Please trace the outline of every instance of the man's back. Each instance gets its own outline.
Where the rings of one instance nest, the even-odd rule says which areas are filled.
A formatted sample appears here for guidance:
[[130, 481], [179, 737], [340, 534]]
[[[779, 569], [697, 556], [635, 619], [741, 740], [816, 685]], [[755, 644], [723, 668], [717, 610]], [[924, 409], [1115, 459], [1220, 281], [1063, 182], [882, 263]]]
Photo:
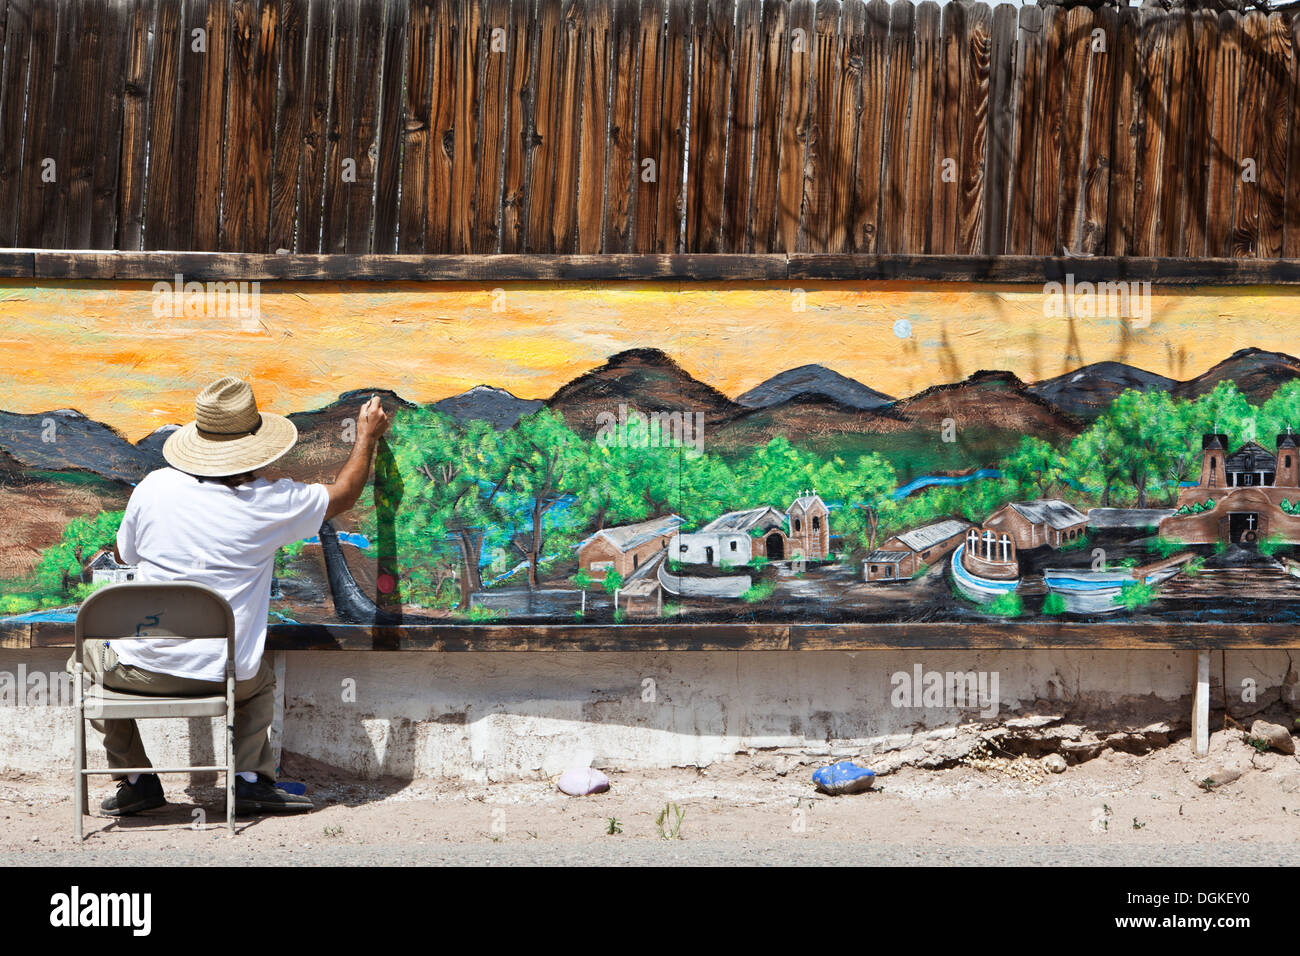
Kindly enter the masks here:
[[[249, 679], [256, 671], [263, 651], [275, 554], [280, 547], [314, 535], [325, 518], [330, 499], [326, 487], [283, 479], [273, 482], [260, 478], [233, 487], [216, 480], [202, 480], [169, 467], [150, 473], [133, 491], [117, 538], [119, 554], [126, 563], [138, 564], [140, 581], [185, 580], [207, 585], [226, 597], [235, 613], [237, 680]], [[204, 680], [222, 680], [224, 651], [220, 642], [153, 640], [113, 641], [114, 648], [123, 662], [153, 671]]]

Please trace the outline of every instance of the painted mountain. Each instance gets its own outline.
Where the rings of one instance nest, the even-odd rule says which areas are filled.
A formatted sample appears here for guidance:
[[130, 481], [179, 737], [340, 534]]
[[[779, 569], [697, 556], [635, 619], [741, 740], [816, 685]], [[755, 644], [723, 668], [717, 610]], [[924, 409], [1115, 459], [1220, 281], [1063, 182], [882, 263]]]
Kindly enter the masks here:
[[617, 413], [621, 403], [645, 413], [660, 411], [678, 411], [704, 414], [705, 428], [713, 429], [742, 409], [718, 390], [694, 378], [663, 352], [657, 349], [633, 349], [613, 355], [605, 364], [582, 375], [558, 389], [545, 404], [562, 415], [571, 428], [586, 436], [594, 435], [599, 426], [597, 416], [605, 412]]
[[765, 408], [804, 396], [817, 396], [841, 406], [859, 410], [871, 410], [890, 404], [894, 399], [859, 382], [818, 364], [811, 364], [779, 373], [737, 397], [736, 402], [748, 408]]
[[1253, 404], [1263, 403], [1282, 384], [1300, 377], [1300, 360], [1288, 354], [1248, 348], [1238, 351], [1200, 375], [1174, 386], [1173, 393], [1178, 398], [1194, 398], [1210, 391], [1222, 381], [1231, 380]]
[[134, 482], [156, 466], [156, 458], [150, 451], [133, 445], [114, 429], [71, 409], [61, 409], [42, 413], [22, 414], [0, 411], [0, 450], [29, 471], [81, 470], [119, 481]]
[[477, 420], [487, 421], [499, 430], [505, 430], [513, 426], [520, 418], [533, 413], [545, 405], [543, 401], [520, 399], [505, 389], [484, 385], [478, 385], [460, 394], [433, 403], [433, 408], [460, 421]]
[[1110, 361], [1091, 364], [1030, 386], [1029, 392], [1051, 403], [1063, 411], [1086, 421], [1094, 421], [1118, 395], [1129, 389], [1170, 391], [1179, 384], [1176, 380], [1121, 363]]

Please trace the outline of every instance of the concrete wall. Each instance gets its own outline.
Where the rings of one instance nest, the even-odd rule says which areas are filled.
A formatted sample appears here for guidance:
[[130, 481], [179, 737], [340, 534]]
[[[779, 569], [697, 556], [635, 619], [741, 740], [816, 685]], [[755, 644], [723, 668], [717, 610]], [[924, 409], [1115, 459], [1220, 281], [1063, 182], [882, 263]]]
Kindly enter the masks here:
[[[893, 707], [891, 674], [922, 670], [997, 672], [1001, 714], [1070, 712], [1073, 720], [1129, 715], [1136, 725], [1159, 719], [1186, 725], [1195, 658], [1191, 652], [1038, 650], [1026, 652], [797, 652], [539, 653], [297, 652], [287, 654], [284, 747], [366, 778], [433, 776], [485, 782], [558, 771], [589, 758], [599, 766], [647, 768], [707, 764], [748, 748], [780, 747], [877, 753], [910, 745], [933, 732], [977, 717], [975, 709]], [[70, 764], [72, 721], [67, 707], [0, 705], [0, 772], [64, 772]], [[208, 721], [145, 722], [142, 732], [155, 761], [211, 761], [214, 743]], [[1257, 681], [1260, 700], [1276, 698], [1291, 663], [1285, 651], [1227, 653], [1227, 680], [1236, 709], [1243, 677]], [[67, 650], [0, 651], [0, 674], [61, 672]], [[1213, 654], [1214, 684], [1220, 680], [1220, 655]], [[103, 766], [103, 752], [92, 748], [92, 760]]]

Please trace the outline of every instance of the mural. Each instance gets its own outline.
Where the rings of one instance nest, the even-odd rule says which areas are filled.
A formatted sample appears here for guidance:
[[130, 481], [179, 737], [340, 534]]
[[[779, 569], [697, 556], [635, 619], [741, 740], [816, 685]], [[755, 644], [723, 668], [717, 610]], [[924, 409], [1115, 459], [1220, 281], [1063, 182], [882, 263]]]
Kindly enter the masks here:
[[773, 284], [272, 284], [214, 289], [178, 278], [171, 283], [0, 285], [0, 622], [68, 621], [91, 590], [135, 576], [109, 550], [132, 484], [161, 463], [160, 448], [170, 430], [191, 416], [194, 391], [222, 373], [249, 378], [263, 407], [292, 415], [302, 437], [273, 473], [329, 481], [348, 454], [357, 406], [376, 393], [396, 416], [364, 505], [279, 556], [271, 623], [415, 624], [796, 622], [1147, 621], [1300, 622], [1300, 360], [1286, 353], [1300, 298], [1292, 289], [1141, 288], [1109, 301], [1097, 288], [891, 282], [812, 284], [799, 290]]

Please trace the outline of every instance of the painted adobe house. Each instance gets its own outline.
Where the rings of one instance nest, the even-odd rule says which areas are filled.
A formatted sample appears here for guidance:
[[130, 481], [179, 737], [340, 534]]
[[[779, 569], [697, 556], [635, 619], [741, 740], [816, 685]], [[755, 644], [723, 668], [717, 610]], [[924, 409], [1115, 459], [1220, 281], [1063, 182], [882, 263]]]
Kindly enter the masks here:
[[863, 563], [863, 580], [868, 582], [902, 580], [907, 580], [924, 565], [932, 564], [951, 552], [961, 543], [963, 534], [972, 527], [968, 521], [949, 519], [893, 536], [884, 542], [881, 547], [868, 553]]
[[669, 542], [685, 520], [675, 514], [632, 524], [601, 529], [577, 545], [579, 569], [602, 575], [611, 568], [626, 579], [648, 559], [668, 546]]
[[1023, 550], [1046, 546], [1057, 549], [1081, 538], [1086, 532], [1088, 517], [1082, 512], [1060, 499], [1036, 499], [1024, 502], [1011, 502], [995, 510], [982, 524], [982, 531], [1006, 532], [1015, 548]]
[[748, 563], [753, 556], [751, 538], [747, 533], [731, 531], [713, 532], [701, 530], [693, 533], [676, 535], [670, 540], [668, 553], [670, 559], [685, 564], [703, 564], [718, 566], [723, 564], [740, 565]]
[[1160, 522], [1158, 534], [1190, 544], [1212, 544], [1220, 541], [1248, 545], [1270, 536], [1285, 543], [1300, 543], [1300, 514], [1291, 513], [1300, 505], [1300, 440], [1289, 432], [1277, 436], [1275, 453], [1250, 440], [1229, 454], [1227, 434], [1209, 434], [1202, 437], [1202, 466], [1197, 486], [1181, 490], [1176, 511]]
[[774, 560], [784, 560], [788, 551], [786, 530], [787, 518], [784, 513], [770, 505], [759, 508], [729, 512], [718, 517], [700, 529], [700, 533], [745, 533], [750, 539], [751, 555], [765, 557]]
[[83, 574], [89, 571], [92, 583], [125, 583], [134, 581], [137, 569], [134, 565], [120, 564], [114, 556], [112, 549], [108, 548], [102, 548], [84, 565]]
[[806, 492], [795, 500], [785, 514], [771, 506], [725, 513], [695, 532], [676, 535], [669, 544], [669, 558], [684, 564], [735, 565], [747, 563], [756, 556], [778, 561], [794, 559], [819, 560], [829, 555], [829, 509], [815, 492]]

